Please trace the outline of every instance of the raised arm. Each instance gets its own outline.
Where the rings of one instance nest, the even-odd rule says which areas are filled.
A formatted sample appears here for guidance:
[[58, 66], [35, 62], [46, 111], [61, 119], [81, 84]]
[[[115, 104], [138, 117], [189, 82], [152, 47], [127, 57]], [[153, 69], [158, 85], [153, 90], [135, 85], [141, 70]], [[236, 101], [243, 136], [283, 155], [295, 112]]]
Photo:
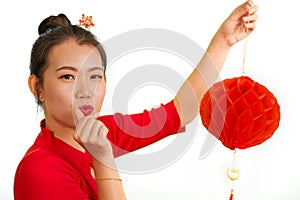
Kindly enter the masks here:
[[251, 1], [247, 1], [236, 8], [223, 23], [212, 39], [205, 53], [197, 66], [184, 83], [176, 95], [174, 103], [181, 120], [181, 126], [184, 126], [193, 120], [199, 112], [199, 107], [201, 99], [204, 94], [217, 78], [220, 72], [230, 49], [233, 45], [246, 37], [254, 30], [256, 21], [258, 17], [257, 15], [258, 7]]

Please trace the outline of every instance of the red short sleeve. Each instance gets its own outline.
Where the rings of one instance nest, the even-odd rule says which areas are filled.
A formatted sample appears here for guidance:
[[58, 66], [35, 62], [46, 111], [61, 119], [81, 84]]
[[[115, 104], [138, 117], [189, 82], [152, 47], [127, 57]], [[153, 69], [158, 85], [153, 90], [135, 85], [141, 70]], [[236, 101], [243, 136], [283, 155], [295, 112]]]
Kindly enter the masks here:
[[151, 144], [161, 139], [173, 134], [179, 133], [184, 131], [185, 129], [180, 126], [180, 119], [176, 109], [173, 101], [172, 101], [164, 105], [163, 103], [159, 108], [154, 108], [149, 111], [145, 110], [141, 113], [129, 115], [125, 115], [120, 113], [117, 113], [113, 115], [104, 116], [97, 118], [104, 123], [109, 130], [108, 137], [112, 144], [113, 148], [114, 156], [117, 157], [126, 153], [131, 152]]

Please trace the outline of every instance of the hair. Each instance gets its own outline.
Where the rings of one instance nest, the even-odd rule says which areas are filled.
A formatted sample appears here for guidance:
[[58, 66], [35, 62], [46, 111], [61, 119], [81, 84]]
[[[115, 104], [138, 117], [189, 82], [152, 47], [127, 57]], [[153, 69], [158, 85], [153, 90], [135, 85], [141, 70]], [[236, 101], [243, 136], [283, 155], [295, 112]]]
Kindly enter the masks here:
[[[66, 41], [71, 39], [75, 41], [80, 45], [88, 44], [96, 47], [101, 57], [102, 61], [102, 65], [105, 78], [105, 73], [107, 61], [106, 56], [105, 50], [95, 36], [89, 31], [83, 28], [76, 25], [72, 25], [70, 21], [65, 14], [60, 14], [56, 16], [50, 16], [44, 19], [40, 24], [38, 28], [39, 37], [34, 43], [31, 51], [30, 68], [30, 75], [35, 75], [39, 80], [39, 86], [43, 88], [43, 77], [49, 63], [48, 56], [52, 48]], [[39, 100], [39, 92], [37, 88], [37, 95], [36, 100], [38, 105], [43, 105]]]

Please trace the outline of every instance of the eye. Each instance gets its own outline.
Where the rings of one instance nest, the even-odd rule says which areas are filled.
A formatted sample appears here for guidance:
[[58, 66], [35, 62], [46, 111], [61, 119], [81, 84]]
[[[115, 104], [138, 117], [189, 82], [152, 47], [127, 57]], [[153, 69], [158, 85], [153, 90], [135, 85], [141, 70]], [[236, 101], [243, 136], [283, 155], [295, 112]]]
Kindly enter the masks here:
[[62, 76], [61, 75], [60, 79], [71, 80], [75, 80], [74, 76], [69, 74], [67, 74]]
[[92, 75], [90, 78], [94, 80], [99, 80], [103, 78], [103, 76], [101, 75]]

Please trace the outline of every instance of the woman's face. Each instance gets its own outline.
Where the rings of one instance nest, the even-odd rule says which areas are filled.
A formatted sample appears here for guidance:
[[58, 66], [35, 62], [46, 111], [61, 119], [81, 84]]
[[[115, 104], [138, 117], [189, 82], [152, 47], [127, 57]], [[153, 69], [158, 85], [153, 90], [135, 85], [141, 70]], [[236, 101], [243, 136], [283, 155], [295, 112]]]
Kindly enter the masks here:
[[43, 105], [45, 113], [46, 123], [58, 123], [61, 125], [75, 128], [75, 122], [84, 116], [87, 115], [100, 112], [106, 90], [101, 57], [96, 48], [91, 45], [79, 45], [73, 40], [69, 40], [52, 48], [48, 56], [49, 64], [44, 74], [44, 79], [42, 92], [43, 98]]

